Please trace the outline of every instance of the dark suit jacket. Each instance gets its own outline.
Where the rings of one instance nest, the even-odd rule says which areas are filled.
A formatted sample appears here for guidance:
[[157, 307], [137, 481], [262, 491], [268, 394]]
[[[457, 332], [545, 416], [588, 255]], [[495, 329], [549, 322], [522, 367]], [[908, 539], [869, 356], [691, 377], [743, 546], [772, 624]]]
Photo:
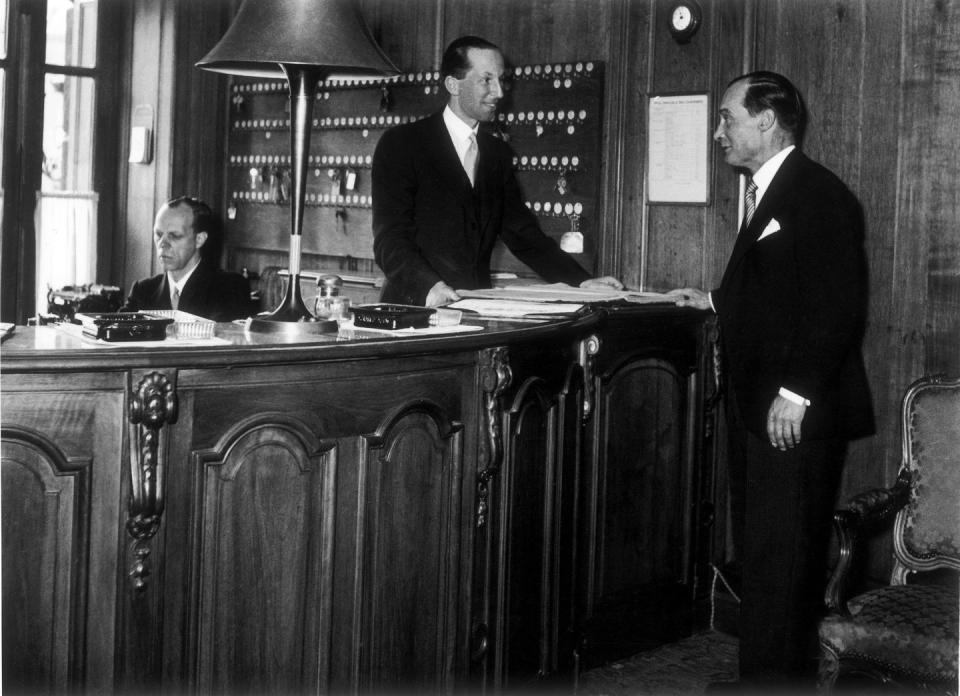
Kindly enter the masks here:
[[422, 305], [430, 288], [441, 279], [455, 289], [490, 288], [490, 259], [496, 240], [500, 237], [515, 256], [549, 282], [565, 282], [577, 286], [590, 275], [552, 240], [542, 232], [533, 213], [526, 207], [513, 171], [512, 150], [499, 139], [482, 131], [478, 136], [478, 167], [475, 189], [471, 187], [442, 118], [442, 112], [425, 119], [391, 129], [382, 136], [375, 151], [372, 174], [373, 220], [375, 259], [387, 278], [381, 297], [382, 301]]
[[[865, 318], [867, 291], [866, 265], [863, 249], [863, 220], [860, 205], [843, 183], [831, 172], [795, 149], [784, 161], [759, 204], [749, 227], [741, 230], [719, 288], [711, 294], [719, 319], [727, 372], [746, 427], [765, 439], [765, 415], [781, 386], [812, 400], [801, 425], [804, 439], [859, 436], [873, 431], [872, 408], [860, 348]], [[780, 224], [780, 231], [758, 239], [774, 219]]]
[[[178, 310], [216, 321], [228, 321], [249, 316], [251, 312], [249, 284], [247, 279], [240, 274], [222, 271], [211, 266], [202, 261], [187, 281], [179, 300]], [[151, 309], [171, 309], [169, 287], [166, 272], [153, 277], [135, 282], [121, 311], [143, 311]]]

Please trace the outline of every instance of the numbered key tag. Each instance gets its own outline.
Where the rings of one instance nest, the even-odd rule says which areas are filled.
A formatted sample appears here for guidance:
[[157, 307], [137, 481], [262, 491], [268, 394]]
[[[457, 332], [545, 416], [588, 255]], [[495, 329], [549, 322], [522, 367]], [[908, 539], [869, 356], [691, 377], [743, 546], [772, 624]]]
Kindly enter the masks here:
[[579, 225], [580, 215], [573, 214], [568, 216], [571, 223], [571, 227], [570, 231], [566, 232], [561, 236], [560, 245], [561, 249], [567, 253], [576, 254], [583, 253], [584, 245], [584, 239], [582, 234], [579, 230]]
[[566, 176], [566, 172], [562, 171], [556, 183], [556, 190], [561, 196], [566, 194], [568, 190], [568, 182]]
[[235, 220], [237, 215], [237, 206], [235, 201], [231, 201], [231, 202], [227, 209], [227, 218], [230, 220]]

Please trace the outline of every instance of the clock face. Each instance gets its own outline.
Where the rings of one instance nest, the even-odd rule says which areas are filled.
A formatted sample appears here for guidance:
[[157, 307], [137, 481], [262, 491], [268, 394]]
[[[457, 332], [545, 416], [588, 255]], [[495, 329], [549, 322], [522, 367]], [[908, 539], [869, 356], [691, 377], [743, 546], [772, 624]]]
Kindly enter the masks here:
[[673, 4], [670, 14], [670, 30], [676, 40], [681, 43], [686, 43], [696, 32], [699, 26], [701, 18], [700, 6], [696, 0], [682, 0]]
[[690, 27], [692, 20], [692, 15], [690, 9], [684, 5], [678, 5], [673, 11], [671, 20], [673, 28], [677, 31], [685, 31]]

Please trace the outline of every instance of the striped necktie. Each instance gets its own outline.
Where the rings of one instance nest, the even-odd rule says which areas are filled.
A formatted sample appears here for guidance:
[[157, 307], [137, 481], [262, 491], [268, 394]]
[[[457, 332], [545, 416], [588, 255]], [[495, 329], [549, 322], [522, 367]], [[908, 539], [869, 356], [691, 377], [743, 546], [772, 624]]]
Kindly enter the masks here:
[[472, 186], [474, 185], [475, 181], [478, 150], [477, 142], [475, 133], [471, 133], [469, 146], [466, 151], [463, 160], [463, 165]]
[[745, 195], [745, 212], [744, 225], [745, 227], [749, 226], [756, 209], [756, 194], [757, 186], [751, 177], [747, 185]]
[[173, 286], [171, 297], [171, 306], [174, 310], [178, 309], [179, 297], [179, 292], [176, 286]]

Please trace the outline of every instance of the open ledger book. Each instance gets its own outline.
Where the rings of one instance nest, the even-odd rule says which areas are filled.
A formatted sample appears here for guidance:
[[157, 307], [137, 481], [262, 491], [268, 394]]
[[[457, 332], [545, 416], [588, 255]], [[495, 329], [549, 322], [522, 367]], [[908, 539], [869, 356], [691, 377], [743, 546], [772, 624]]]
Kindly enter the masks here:
[[576, 288], [562, 283], [532, 285], [516, 285], [487, 289], [457, 291], [462, 299], [447, 306], [451, 308], [478, 314], [482, 316], [515, 318], [526, 317], [545, 318], [556, 315], [572, 315], [584, 308], [585, 304], [618, 301], [641, 304], [675, 304], [666, 294], [628, 290]]

